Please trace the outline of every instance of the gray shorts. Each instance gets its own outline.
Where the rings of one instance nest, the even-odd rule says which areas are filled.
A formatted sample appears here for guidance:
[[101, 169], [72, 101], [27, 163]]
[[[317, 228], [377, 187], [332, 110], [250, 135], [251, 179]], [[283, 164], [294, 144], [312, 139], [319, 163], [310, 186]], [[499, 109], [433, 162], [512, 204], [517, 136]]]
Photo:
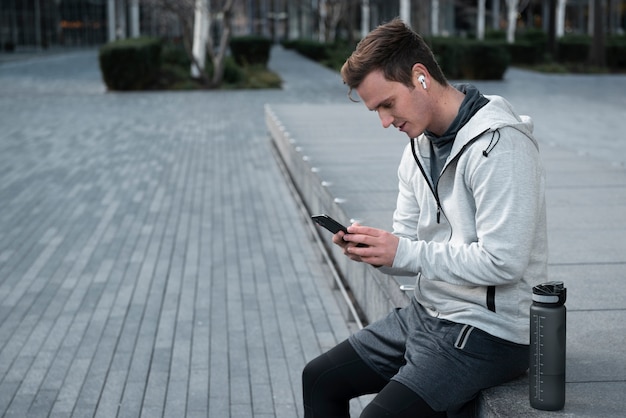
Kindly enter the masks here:
[[476, 397], [480, 390], [501, 384], [523, 374], [528, 368], [529, 346], [512, 343], [493, 336], [477, 328], [431, 317], [413, 297], [409, 306], [392, 311], [387, 317], [371, 324], [350, 337], [350, 343], [366, 363], [386, 379], [398, 381], [422, 397], [434, 410], [451, 412], [459, 409]]

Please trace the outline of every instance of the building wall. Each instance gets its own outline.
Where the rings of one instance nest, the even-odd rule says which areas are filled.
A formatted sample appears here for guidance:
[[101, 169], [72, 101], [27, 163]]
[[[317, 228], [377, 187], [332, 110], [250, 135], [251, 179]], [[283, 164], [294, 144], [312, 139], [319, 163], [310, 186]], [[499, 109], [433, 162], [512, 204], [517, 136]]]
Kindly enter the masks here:
[[31, 47], [44, 48], [55, 45], [84, 46], [102, 44], [106, 39], [106, 0], [63, 0], [57, 1], [25, 0], [0, 0], [0, 44], [3, 49], [14, 47]]

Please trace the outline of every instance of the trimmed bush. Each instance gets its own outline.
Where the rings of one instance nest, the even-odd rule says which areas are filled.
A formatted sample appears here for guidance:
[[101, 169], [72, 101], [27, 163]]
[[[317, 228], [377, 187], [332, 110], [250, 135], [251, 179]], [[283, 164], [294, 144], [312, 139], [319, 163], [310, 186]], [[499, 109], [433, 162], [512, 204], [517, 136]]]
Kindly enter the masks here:
[[545, 46], [547, 43], [548, 37], [547, 33], [540, 29], [534, 28], [529, 28], [519, 33], [516, 39], [520, 41], [529, 42], [536, 44]]
[[163, 44], [161, 55], [161, 61], [163, 65], [169, 64], [172, 65], [179, 66], [183, 68], [191, 68], [191, 61], [187, 54], [184, 47], [181, 44], [172, 42], [167, 42]]
[[568, 35], [558, 39], [557, 53], [558, 61], [562, 63], [586, 63], [588, 59], [591, 42], [591, 37], [584, 35]]
[[532, 65], [538, 64], [543, 61], [543, 51], [540, 52], [537, 47], [533, 44], [529, 42], [517, 42], [517, 41], [513, 44], [508, 44], [507, 46], [511, 59], [511, 64]]
[[510, 62], [510, 56], [504, 43], [498, 42], [470, 42], [463, 46], [462, 53], [461, 78], [475, 80], [498, 80], [502, 79]]
[[248, 66], [243, 69], [245, 75], [245, 79], [242, 83], [246, 88], [253, 89], [281, 88], [282, 84], [281, 78], [276, 74], [268, 70], [264, 67], [256, 66]]
[[[246, 76], [243, 68], [236, 63], [235, 59], [231, 56], [226, 56], [224, 63], [224, 69], [223, 80], [224, 84], [230, 87], [241, 85], [245, 82]], [[206, 63], [205, 70], [209, 77], [213, 76], [214, 69], [211, 60], [207, 59]], [[259, 64], [255, 64], [257, 65], [252, 65], [252, 67], [263, 66]]]
[[462, 57], [463, 53], [461, 44], [463, 41], [457, 38], [434, 37], [426, 39], [430, 46], [442, 70], [448, 79], [457, 79], [462, 78], [462, 71], [461, 67], [462, 63]]
[[339, 71], [348, 58], [356, 48], [356, 43], [346, 42], [348, 41], [337, 41], [334, 43], [329, 45], [326, 52], [327, 58], [321, 62], [327, 67]]
[[310, 59], [320, 63], [329, 68], [339, 71], [347, 59], [355, 49], [357, 43], [344, 40], [340, 40], [330, 43], [323, 43], [316, 41], [305, 39], [299, 39], [297, 40], [286, 40], [281, 42], [284, 48], [294, 50], [300, 54]]
[[329, 54], [328, 49], [330, 45], [313, 40], [301, 39], [284, 43], [285, 47], [291, 49], [295, 50], [302, 55], [314, 61], [321, 62], [329, 58]]
[[269, 60], [272, 43], [271, 39], [260, 36], [243, 36], [230, 39], [230, 46], [231, 52], [237, 64], [242, 66], [249, 65], [255, 65], [259, 64], [265, 67]]
[[617, 70], [626, 70], [626, 36], [612, 36], [607, 41], [606, 52], [607, 66], [612, 69]]
[[154, 38], [142, 37], [111, 42], [101, 47], [99, 53], [99, 62], [104, 82], [109, 90], [143, 90], [151, 88], [158, 79], [161, 62], [161, 53], [162, 45], [160, 40]]
[[543, 31], [539, 29], [534, 29], [530, 28], [522, 32], [517, 36], [514, 44], [508, 44], [507, 47], [511, 57], [511, 63], [515, 64], [530, 65], [535, 65], [541, 63], [545, 60], [545, 56], [547, 43], [547, 34]]
[[510, 61], [510, 55], [507, 49], [506, 43], [499, 41], [483, 41], [436, 37], [427, 39], [446, 77], [450, 79], [495, 80], [502, 79]]
[[490, 29], [485, 31], [485, 40], [496, 41], [506, 41], [507, 37], [507, 33], [503, 30], [498, 30]]
[[171, 90], [192, 89], [197, 82], [191, 78], [190, 71], [188, 66], [184, 67], [178, 65], [167, 63], [163, 63], [159, 75], [159, 79], [154, 88], [157, 89]]
[[[208, 86], [200, 81], [191, 77], [191, 61], [184, 48], [179, 42], [167, 41], [162, 42], [152, 38], [142, 38], [114, 42], [103, 46], [100, 50], [99, 59], [103, 78], [109, 90], [191, 90], [209, 88], [214, 86]], [[281, 88], [281, 79], [266, 68], [266, 64], [269, 57], [269, 49], [264, 58], [260, 59], [261, 63], [241, 65], [237, 64], [232, 55], [225, 57], [223, 82], [220, 87], [229, 89], [250, 88]], [[213, 70], [211, 61], [207, 56], [205, 71], [211, 78]], [[271, 41], [267, 44], [271, 48]]]

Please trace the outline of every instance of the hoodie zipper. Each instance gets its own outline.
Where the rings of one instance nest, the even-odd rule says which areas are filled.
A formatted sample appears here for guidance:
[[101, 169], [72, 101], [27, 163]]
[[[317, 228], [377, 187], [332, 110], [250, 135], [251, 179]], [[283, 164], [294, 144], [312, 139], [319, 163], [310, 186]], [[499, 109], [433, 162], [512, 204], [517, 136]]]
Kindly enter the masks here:
[[[416, 163], [428, 185], [430, 190], [434, 197], [437, 205], [437, 223], [440, 223], [441, 210], [441, 206], [439, 197], [435, 186], [433, 186], [432, 182], [427, 175], [423, 167], [418, 158], [416, 151], [415, 143], [415, 139], [411, 137], [411, 147], [414, 158]], [[443, 170], [445, 172], [445, 166]]]
[[411, 138], [411, 147], [414, 159], [435, 199], [437, 206], [437, 215], [436, 213], [437, 224], [440, 224], [442, 209], [440, 199], [438, 193], [438, 188], [439, 180], [450, 164], [452, 162], [458, 159], [466, 150], [473, 143], [484, 134], [490, 130], [489, 127], [470, 140], [466, 142], [456, 155], [446, 164], [442, 170], [437, 182], [433, 187], [432, 180], [430, 180], [418, 158], [415, 143], [415, 138]]

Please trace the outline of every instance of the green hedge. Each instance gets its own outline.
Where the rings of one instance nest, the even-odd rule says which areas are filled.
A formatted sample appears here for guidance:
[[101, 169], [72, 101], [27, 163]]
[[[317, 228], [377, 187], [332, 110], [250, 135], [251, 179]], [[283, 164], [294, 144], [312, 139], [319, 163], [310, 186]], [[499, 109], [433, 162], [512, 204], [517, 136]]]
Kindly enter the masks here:
[[612, 69], [617, 70], [626, 70], [626, 36], [613, 36], [608, 39], [606, 48], [606, 52], [607, 66]]
[[452, 79], [457, 79], [462, 78], [462, 69], [463, 53], [461, 44], [463, 41], [455, 38], [434, 37], [425, 39], [429, 43], [434, 55], [447, 78]]
[[[111, 90], [187, 90], [212, 87], [190, 76], [191, 61], [181, 43], [147, 38], [112, 42], [103, 46], [100, 50], [100, 67], [107, 87]], [[264, 52], [255, 52], [247, 55], [246, 65], [241, 66], [235, 60], [233, 55], [225, 57], [223, 82], [219, 87], [226, 89], [253, 88], [281, 88], [282, 81], [278, 76], [267, 69], [265, 64], [269, 58], [269, 48]], [[205, 68], [206, 73], [211, 79], [213, 71], [212, 61], [207, 57]], [[248, 45], [260, 43], [255, 41], [251, 42], [243, 41]], [[271, 42], [263, 42], [271, 47]]]
[[540, 48], [536, 45], [530, 42], [520, 42], [516, 41], [516, 42], [507, 46], [507, 48], [511, 57], [511, 64], [526, 65], [534, 65], [543, 62], [545, 53], [545, 48]]
[[452, 38], [434, 37], [427, 39], [446, 77], [450, 79], [491, 80], [497, 80], [502, 79], [511, 60], [506, 43], [501, 41], [482, 41]]
[[[435, 37], [427, 40], [431, 46], [446, 76], [451, 79], [472, 79], [481, 80], [502, 79], [505, 72], [510, 62], [510, 56], [504, 41], [487, 41], [483, 42], [453, 38]], [[338, 70], [356, 47], [346, 42], [322, 43], [317, 41], [300, 39], [300, 40], [283, 41], [284, 48], [293, 49], [304, 56]]]
[[99, 53], [99, 62], [104, 82], [109, 90], [142, 90], [149, 89], [157, 81], [161, 65], [161, 55], [162, 45], [160, 40], [154, 38], [142, 37], [111, 42], [101, 47]]
[[230, 39], [230, 49], [236, 63], [243, 66], [248, 65], [258, 65], [266, 66], [269, 60], [272, 43], [271, 39], [260, 36], [243, 36]]
[[323, 43], [316, 41], [304, 39], [298, 39], [296, 40], [288, 40], [282, 41], [282, 45], [287, 49], [292, 49], [304, 56], [320, 63], [332, 69], [339, 71], [347, 59], [352, 53], [356, 46], [356, 42], [352, 43], [344, 40], [339, 40], [329, 43]]
[[327, 52], [327, 58], [323, 62], [323, 64], [330, 68], [335, 69], [339, 71], [345, 62], [355, 49], [357, 44], [346, 41], [336, 41], [330, 45], [330, 47]]
[[329, 49], [331, 45], [312, 40], [304, 39], [299, 39], [297, 40], [287, 41], [283, 42], [283, 46], [288, 49], [293, 49], [302, 55], [309, 58], [314, 61], [321, 62], [329, 58]]
[[[225, 57], [224, 66], [223, 82], [227, 85], [237, 85], [243, 83], [245, 80], [245, 72], [243, 68], [238, 64], [232, 56], [227, 56], [229, 57]], [[212, 61], [209, 59], [207, 59], [205, 69], [205, 71], [209, 77], [212, 77], [214, 70]]]
[[502, 80], [510, 62], [510, 55], [504, 43], [498, 42], [472, 42], [467, 45], [463, 55], [462, 74], [462, 78], [474, 80]]
[[496, 41], [506, 41], [507, 37], [507, 35], [506, 31], [502, 30], [487, 29], [485, 32], [484, 37], [485, 40]]
[[167, 64], [181, 67], [182, 68], [191, 68], [191, 60], [187, 54], [184, 47], [182, 43], [178, 42], [166, 41], [163, 45], [161, 53], [162, 66]]
[[[507, 46], [510, 54], [512, 64], [529, 65], [538, 65], [546, 62], [547, 56], [547, 34], [539, 29], [528, 29], [517, 34], [515, 43]], [[569, 34], [557, 40], [557, 52], [554, 58], [557, 62], [566, 65], [570, 64], [571, 68], [582, 68], [587, 63], [592, 42], [592, 38], [588, 35], [576, 34]], [[605, 43], [607, 66], [610, 70], [619, 71], [626, 69], [626, 36], [613, 35], [608, 36]], [[489, 33], [487, 37], [493, 39], [503, 39], [501, 30]]]
[[562, 63], [586, 63], [588, 59], [591, 42], [591, 37], [584, 35], [568, 35], [561, 38], [557, 41], [557, 60]]
[[515, 43], [507, 45], [511, 58], [511, 63], [513, 64], [534, 65], [542, 63], [545, 59], [547, 44], [547, 34], [543, 31], [539, 29], [527, 29], [516, 36]]
[[[571, 63], [584, 64], [587, 62], [592, 42], [592, 37], [585, 35], [566, 35], [558, 41], [558, 61], [565, 63]], [[626, 36], [608, 36], [605, 42], [606, 64], [609, 69], [620, 71], [626, 69]]]

